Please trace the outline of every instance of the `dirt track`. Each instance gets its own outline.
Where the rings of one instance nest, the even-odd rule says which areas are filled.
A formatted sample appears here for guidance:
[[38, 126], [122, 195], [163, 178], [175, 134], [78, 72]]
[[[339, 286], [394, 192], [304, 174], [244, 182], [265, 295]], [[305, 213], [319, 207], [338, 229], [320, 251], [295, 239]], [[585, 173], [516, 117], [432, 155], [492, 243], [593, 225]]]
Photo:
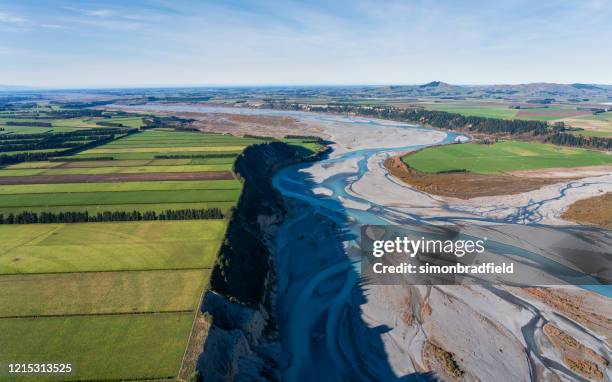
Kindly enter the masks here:
[[54, 175], [16, 176], [0, 177], [0, 185], [39, 184], [78, 183], [126, 182], [145, 181], [166, 181], [189, 180], [221, 180], [234, 179], [233, 173], [227, 171], [216, 171], [212, 172], [191, 172], [169, 173], [135, 173], [113, 174], [76, 174]]

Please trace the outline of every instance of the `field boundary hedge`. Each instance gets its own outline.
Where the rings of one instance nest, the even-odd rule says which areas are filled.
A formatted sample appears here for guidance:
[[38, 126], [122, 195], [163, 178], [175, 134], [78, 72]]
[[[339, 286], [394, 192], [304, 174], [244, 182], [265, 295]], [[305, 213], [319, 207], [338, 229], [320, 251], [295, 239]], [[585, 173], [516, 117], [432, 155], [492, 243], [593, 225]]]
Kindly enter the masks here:
[[135, 221], [154, 221], [187, 220], [223, 219], [225, 216], [219, 208], [214, 207], [206, 209], [191, 209], [169, 210], [159, 213], [152, 211], [141, 212], [136, 210], [130, 212], [122, 211], [109, 211], [99, 212], [94, 215], [90, 215], [87, 211], [80, 212], [70, 211], [54, 213], [55, 212], [41, 212], [41, 213], [25, 211], [17, 214], [9, 213], [6, 217], [0, 213], [0, 224], [41, 224], [64, 223], [85, 223], [108, 222]]

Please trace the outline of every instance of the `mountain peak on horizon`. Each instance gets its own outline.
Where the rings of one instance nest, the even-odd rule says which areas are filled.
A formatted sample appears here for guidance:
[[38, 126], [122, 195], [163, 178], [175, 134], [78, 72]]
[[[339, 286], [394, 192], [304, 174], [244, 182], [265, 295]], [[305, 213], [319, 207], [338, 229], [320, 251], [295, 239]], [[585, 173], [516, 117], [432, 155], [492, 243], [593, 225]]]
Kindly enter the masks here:
[[418, 86], [421, 88], [425, 88], [444, 87], [453, 87], [454, 85], [441, 81], [431, 81], [431, 82]]

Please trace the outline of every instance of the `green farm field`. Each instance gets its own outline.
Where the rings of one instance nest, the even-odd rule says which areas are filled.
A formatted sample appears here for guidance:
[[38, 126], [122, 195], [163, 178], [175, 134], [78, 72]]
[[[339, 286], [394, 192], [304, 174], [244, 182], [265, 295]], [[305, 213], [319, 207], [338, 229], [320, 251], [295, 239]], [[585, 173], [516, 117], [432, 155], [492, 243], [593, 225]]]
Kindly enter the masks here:
[[[46, 360], [73, 364], [75, 371], [73, 375], [55, 376], [36, 376], [35, 380], [77, 380], [100, 379], [114, 380], [129, 379], [167, 379], [176, 376], [192, 325], [194, 314], [190, 312], [152, 315], [108, 315], [64, 317], [0, 319], [0, 359], [21, 362], [40, 362]], [[0, 381], [32, 381], [31, 377], [16, 378], [0, 376]]]
[[594, 130], [584, 130], [575, 132], [576, 135], [580, 135], [592, 137], [605, 137], [607, 138], [612, 137], [612, 125], [610, 131]]
[[172, 153], [199, 152], [210, 153], [214, 152], [239, 151], [243, 150], [247, 146], [229, 145], [230, 146], [222, 145], [216, 145], [212, 146], [192, 146], [172, 147], [168, 146], [160, 147], [153, 147], [149, 146], [141, 147], [132, 147], [134, 146], [115, 148], [107, 147], [88, 150], [82, 154], [112, 154], [116, 153], [120, 154], [125, 153], [158, 153], [163, 152]]
[[38, 134], [47, 132], [52, 130], [52, 128], [45, 127], [31, 126], [8, 126], [4, 125], [0, 121], [0, 127], [5, 128], [0, 133], [11, 134]]
[[198, 298], [211, 272], [207, 269], [195, 269], [193, 270], [176, 270], [74, 273], [40, 274], [13, 275], [0, 277], [0, 317], [13, 317], [49, 315], [157, 312], [190, 311], [196, 308]]
[[546, 144], [510, 141], [489, 145], [475, 144], [477, 143], [459, 144], [428, 148], [403, 157], [403, 161], [416, 170], [433, 173], [455, 170], [465, 170], [476, 173], [499, 173], [517, 170], [563, 167], [574, 167], [612, 164], [612, 156], [605, 153], [575, 148], [560, 147]]
[[517, 110], [506, 107], [486, 106], [473, 106], [449, 103], [431, 103], [423, 105], [429, 110], [443, 111], [451, 113], [455, 113], [467, 116], [473, 116], [491, 118], [508, 119], [512, 119], [516, 118]]
[[52, 193], [14, 194], [10, 195], [4, 194], [0, 199], [0, 211], [4, 208], [23, 207], [25, 211], [28, 207], [52, 206], [106, 205], [121, 204], [145, 204], [168, 203], [214, 202], [236, 201], [240, 194], [240, 189], [227, 190], [203, 189], [193, 190], [154, 190], [120, 191], [100, 192]]
[[128, 182], [92, 183], [41, 184], [19, 185], [0, 185], [0, 195], [22, 194], [55, 193], [105, 192], [142, 191], [160, 191], [183, 190], [238, 190], [242, 187], [238, 180], [234, 179], [230, 180], [181, 181], [162, 181]]
[[217, 249], [224, 235], [227, 221], [217, 220], [121, 222], [115, 223], [83, 223], [16, 225], [0, 225], [0, 274], [81, 272], [165, 269], [209, 268], [213, 265]]
[[420, 105], [430, 110], [441, 111], [469, 116], [502, 119], [515, 119], [545, 121], [555, 121], [570, 116], [584, 114], [578, 118], [587, 118], [591, 116], [589, 111], [577, 111], [575, 107], [567, 106], [561, 106], [531, 107], [518, 109], [510, 108], [510, 104], [467, 102], [448, 102], [430, 103], [423, 103]]
[[22, 176], [45, 175], [83, 174], [103, 174], [126, 173], [138, 173], [189, 172], [229, 171], [232, 169], [232, 163], [227, 163], [223, 164], [184, 165], [150, 166], [128, 166], [118, 167], [112, 166], [83, 168], [61, 168], [37, 169], [5, 169], [0, 172], [0, 176]]
[[[148, 130], [141, 133], [123, 137], [99, 147], [82, 152], [72, 157], [80, 159], [100, 157], [111, 157], [117, 161], [136, 161], [153, 160], [157, 156], [174, 156], [178, 155], [195, 156], [206, 156], [206, 158], [193, 158], [190, 163], [188, 158], [181, 163], [198, 164], [231, 164], [236, 156], [248, 145], [262, 142], [261, 140], [217, 134], [192, 132], [180, 132], [164, 130]], [[220, 159], [218, 155], [225, 155]]]
[[[227, 150], [207, 151], [197, 150], [184, 153], [181, 150], [177, 151], [165, 151], [163, 150], [159, 151], [137, 152], [119, 153], [115, 151], [103, 154], [86, 151], [66, 158], [70, 159], [77, 158], [79, 159], [105, 157], [111, 157], [115, 160], [122, 160], [120, 161], [129, 160], [153, 160], [157, 156], [171, 156], [182, 155], [195, 157], [196, 156], [210, 156], [211, 154], [218, 155], [230, 156], [237, 157], [242, 151], [242, 149], [234, 149], [230, 150], [226, 149]], [[149, 148], [147, 150], [153, 150], [155, 149]]]
[[570, 118], [563, 120], [567, 125], [574, 127], [584, 129], [572, 132], [576, 135], [580, 135], [594, 137], [612, 137], [612, 112], [606, 112], [604, 113], [600, 113], [588, 116], [581, 116], [573, 118]]
[[210, 158], [158, 159], [124, 160], [95, 160], [69, 161], [61, 162], [57, 160], [52, 162], [48, 161], [24, 162], [5, 166], [4, 170], [31, 169], [71, 168], [90, 168], [113, 167], [131, 167], [158, 166], [196, 165], [227, 164], [233, 164], [236, 155], [218, 158], [214, 157]]

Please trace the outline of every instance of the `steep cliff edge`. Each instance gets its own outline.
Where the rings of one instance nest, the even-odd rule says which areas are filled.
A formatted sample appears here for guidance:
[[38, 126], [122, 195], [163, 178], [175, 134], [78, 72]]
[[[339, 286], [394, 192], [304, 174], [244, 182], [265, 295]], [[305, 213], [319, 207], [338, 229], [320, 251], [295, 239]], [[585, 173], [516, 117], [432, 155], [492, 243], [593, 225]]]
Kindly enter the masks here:
[[276, 341], [276, 326], [272, 312], [271, 296], [274, 289], [273, 247], [272, 240], [277, 227], [282, 223], [287, 211], [283, 197], [272, 185], [272, 178], [280, 168], [301, 162], [317, 160], [325, 151], [315, 153], [302, 147], [278, 142], [249, 146], [237, 159], [234, 165], [234, 171], [243, 181], [243, 192], [232, 216], [212, 274], [210, 290], [206, 293], [201, 310], [212, 317], [212, 325], [198, 361], [197, 369], [203, 381], [229, 381], [242, 379], [255, 380], [276, 380], [278, 376], [276, 361], [281, 347]]

